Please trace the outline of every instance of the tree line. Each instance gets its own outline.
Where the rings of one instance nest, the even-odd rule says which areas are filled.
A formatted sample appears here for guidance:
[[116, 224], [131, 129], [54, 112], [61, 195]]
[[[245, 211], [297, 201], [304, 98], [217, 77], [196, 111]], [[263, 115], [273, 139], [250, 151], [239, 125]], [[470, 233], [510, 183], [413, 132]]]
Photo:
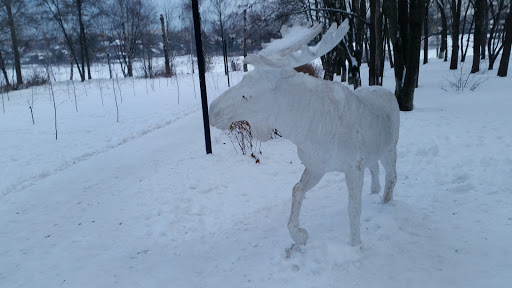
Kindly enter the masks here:
[[[505, 78], [507, 74], [512, 38], [512, 6], [510, 0], [303, 0], [297, 1], [281, 0], [282, 7], [287, 7], [291, 18], [298, 17], [312, 22], [323, 23], [327, 26], [333, 23], [339, 24], [347, 18], [350, 22], [350, 30], [345, 40], [335, 49], [322, 58], [322, 64], [325, 71], [324, 78], [332, 80], [334, 74], [340, 74], [342, 81], [347, 81], [357, 89], [362, 83], [359, 71], [362, 63], [367, 63], [369, 70], [368, 85], [382, 85], [384, 62], [387, 58], [395, 73], [395, 93], [401, 110], [408, 111], [413, 109], [414, 91], [418, 84], [421, 51], [423, 47], [424, 55], [423, 65], [428, 61], [429, 39], [440, 38], [440, 45], [437, 49], [437, 56], [445, 61], [450, 61], [449, 69], [458, 69], [459, 63], [465, 61], [471, 38], [473, 42], [472, 50], [474, 55], [472, 63], [471, 74], [483, 70], [480, 64], [482, 59], [488, 59], [488, 70], [493, 70], [495, 61], [501, 56], [497, 75]], [[452, 37], [451, 53], [448, 53], [448, 36]]]
[[[476, 73], [482, 69], [480, 60], [487, 59], [487, 70], [493, 70], [496, 61], [500, 59], [497, 76], [506, 77], [509, 62], [512, 38], [512, 0], [249, 0], [204, 0], [199, 3], [202, 7], [204, 51], [208, 54], [223, 54], [225, 74], [229, 75], [228, 55], [245, 55], [260, 48], [262, 43], [279, 36], [278, 32], [281, 26], [296, 21], [307, 21], [328, 26], [349, 19], [350, 29], [344, 41], [321, 59], [324, 71], [324, 79], [332, 80], [335, 74], [341, 75], [342, 81], [348, 81], [356, 89], [361, 85], [360, 68], [364, 63], [369, 69], [368, 85], [382, 85], [385, 60], [394, 70], [396, 96], [401, 110], [413, 110], [414, 91], [418, 84], [421, 49], [424, 53], [423, 65], [428, 63], [429, 43], [438, 38], [437, 56], [450, 64], [448, 69], [456, 69], [465, 61], [468, 49], [472, 49], [473, 57], [471, 72]], [[159, 6], [148, 0], [0, 0], [0, 67], [5, 85], [12, 88], [23, 87], [22, 63], [31, 61], [45, 64], [68, 63], [72, 80], [75, 70], [82, 82], [91, 79], [91, 62], [102, 61], [121, 67], [123, 77], [134, 77], [134, 60], [142, 61], [145, 78], [159, 73], [169, 77], [173, 72], [173, 57], [193, 53], [194, 47], [190, 0], [169, 1]], [[162, 71], [155, 71], [152, 58], [163, 56], [165, 60]], [[451, 48], [447, 45], [451, 37]]]
[[[190, 1], [186, 0], [164, 2], [159, 6], [148, 0], [0, 0], [0, 69], [2, 73], [1, 79], [5, 87], [16, 89], [24, 87], [22, 65], [31, 63], [47, 65], [68, 64], [70, 79], [78, 78], [83, 82], [92, 78], [91, 63], [101, 61], [113, 65], [118, 65], [124, 77], [134, 77], [134, 62], [139, 61], [143, 63], [144, 76], [149, 77], [156, 74], [170, 75], [174, 73], [173, 58], [177, 55], [192, 54], [195, 49]], [[203, 40], [206, 52], [210, 55], [227, 53], [241, 55], [244, 51], [257, 49], [262, 42], [268, 42], [271, 37], [277, 37], [281, 22], [275, 17], [268, 18], [265, 11], [270, 8], [264, 3], [253, 9], [253, 5], [246, 5], [245, 26], [241, 27], [242, 16], [239, 12], [242, 6], [235, 1], [212, 0], [202, 1], [203, 11]], [[166, 58], [162, 70], [157, 72], [152, 62], [155, 56]]]

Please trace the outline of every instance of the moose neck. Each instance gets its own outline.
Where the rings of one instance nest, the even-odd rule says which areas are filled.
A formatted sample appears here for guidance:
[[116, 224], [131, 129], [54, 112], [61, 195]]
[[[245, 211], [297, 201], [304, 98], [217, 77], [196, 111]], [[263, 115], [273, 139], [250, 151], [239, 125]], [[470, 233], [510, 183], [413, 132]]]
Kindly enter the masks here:
[[271, 123], [286, 138], [287, 138], [300, 148], [306, 145], [317, 145], [316, 141], [326, 141], [320, 139], [331, 139], [336, 135], [339, 128], [339, 119], [341, 119], [346, 96], [350, 92], [346, 92], [347, 88], [340, 83], [339, 85], [326, 85], [325, 81], [300, 73], [286, 71], [281, 78], [278, 79], [274, 89], [275, 93], [272, 104], [276, 106], [270, 109], [273, 114]]

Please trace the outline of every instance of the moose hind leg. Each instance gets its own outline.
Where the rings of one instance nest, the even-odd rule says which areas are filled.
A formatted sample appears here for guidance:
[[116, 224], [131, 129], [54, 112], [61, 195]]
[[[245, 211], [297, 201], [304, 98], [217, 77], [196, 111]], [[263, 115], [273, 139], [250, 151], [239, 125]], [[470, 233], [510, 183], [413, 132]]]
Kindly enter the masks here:
[[384, 168], [386, 173], [385, 180], [385, 186], [383, 198], [383, 203], [387, 203], [393, 199], [393, 190], [397, 180], [396, 165], [397, 154], [396, 151], [396, 145], [386, 154], [382, 157], [381, 162]]
[[381, 187], [379, 181], [379, 163], [377, 162], [375, 162], [368, 167], [370, 171], [371, 175], [371, 194], [378, 194], [380, 191]]
[[362, 194], [363, 178], [364, 174], [362, 169], [357, 169], [345, 173], [347, 186], [349, 195], [348, 204], [348, 209], [350, 225], [350, 241], [351, 245], [356, 246], [361, 243], [360, 236], [360, 226], [361, 204], [362, 200], [361, 199]]
[[299, 220], [300, 212], [303, 200], [306, 192], [315, 186], [320, 180], [322, 176], [312, 172], [306, 168], [303, 173], [299, 182], [293, 187], [292, 202], [291, 211], [288, 226], [289, 233], [291, 237], [297, 245], [304, 245], [308, 239], [308, 235], [307, 231], [299, 226]]

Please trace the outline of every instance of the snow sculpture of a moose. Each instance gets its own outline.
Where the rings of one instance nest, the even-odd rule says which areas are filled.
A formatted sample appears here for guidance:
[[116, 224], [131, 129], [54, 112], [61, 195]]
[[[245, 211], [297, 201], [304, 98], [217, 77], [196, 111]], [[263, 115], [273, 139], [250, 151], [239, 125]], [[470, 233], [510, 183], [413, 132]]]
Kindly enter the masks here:
[[270, 140], [272, 129], [277, 129], [283, 137], [290, 139], [297, 147], [298, 155], [305, 168], [300, 180], [293, 188], [291, 212], [288, 227], [291, 238], [299, 245], [305, 244], [308, 237], [307, 231], [299, 226], [299, 215], [305, 193], [317, 184], [325, 173], [336, 171], [345, 173], [349, 196], [348, 207], [350, 226], [350, 241], [352, 245], [360, 245], [360, 227], [361, 199], [364, 169], [368, 167], [371, 173], [371, 193], [379, 193], [379, 159], [386, 172], [383, 203], [392, 200], [394, 186], [396, 182], [396, 147], [399, 135], [399, 109], [393, 93], [380, 87], [362, 88], [353, 91], [341, 83], [318, 79], [305, 74], [296, 72], [293, 68], [309, 62], [327, 53], [341, 41], [348, 30], [348, 24], [346, 20], [338, 28], [334, 25], [330, 27], [317, 45], [313, 47], [306, 46], [322, 29], [321, 25], [310, 27], [303, 26], [285, 27], [281, 30], [282, 38], [264, 45], [264, 49], [257, 54], [247, 56], [245, 62], [256, 67], [244, 76], [240, 83], [229, 89], [210, 104], [210, 122], [212, 126], [225, 130], [235, 121], [246, 120], [250, 123], [253, 136], [262, 141]]

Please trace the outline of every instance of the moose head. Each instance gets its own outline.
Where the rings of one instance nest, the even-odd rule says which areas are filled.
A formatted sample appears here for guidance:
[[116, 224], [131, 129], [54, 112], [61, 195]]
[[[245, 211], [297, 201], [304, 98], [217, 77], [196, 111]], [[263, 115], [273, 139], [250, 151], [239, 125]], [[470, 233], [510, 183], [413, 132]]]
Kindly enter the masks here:
[[386, 171], [386, 184], [383, 202], [391, 201], [396, 180], [396, 150], [399, 128], [399, 108], [393, 93], [383, 88], [361, 88], [354, 92], [342, 83], [322, 80], [297, 72], [293, 68], [309, 62], [327, 53], [341, 41], [349, 28], [347, 20], [338, 27], [334, 24], [327, 31], [317, 45], [311, 47], [306, 45], [323, 30], [321, 24], [312, 27], [300, 26], [286, 27], [281, 30], [282, 39], [274, 40], [263, 46], [263, 50], [256, 54], [247, 56], [245, 62], [254, 66], [254, 70], [247, 73], [239, 83], [226, 91], [210, 104], [210, 124], [220, 129], [227, 129], [232, 122], [243, 120], [249, 121], [254, 136], [261, 141], [269, 140], [272, 129], [276, 129], [297, 146], [298, 155], [305, 167], [301, 179], [293, 188], [291, 213], [288, 224], [290, 235], [296, 244], [305, 244], [308, 237], [307, 231], [299, 226], [299, 215], [305, 193], [317, 184], [325, 173], [336, 171], [345, 173], [349, 195], [350, 243], [357, 246], [360, 242], [360, 226], [361, 198], [364, 169], [368, 167], [372, 175], [371, 193], [379, 193], [379, 160]]
[[265, 141], [270, 139], [272, 129], [276, 128], [270, 116], [280, 111], [275, 111], [277, 106], [270, 104], [279, 100], [280, 94], [283, 89], [289, 89], [283, 80], [290, 79], [298, 75], [294, 68], [310, 62], [327, 53], [341, 41], [349, 29], [347, 20], [338, 27], [335, 23], [330, 27], [316, 46], [311, 47], [306, 45], [322, 31], [322, 25], [318, 24], [311, 27], [297, 25], [292, 27], [283, 26], [281, 30], [282, 39], [274, 39], [269, 43], [263, 44], [264, 49], [257, 54], [247, 56], [244, 62], [254, 66], [254, 70], [247, 73], [239, 83], [222, 94], [210, 105], [210, 125], [224, 130], [228, 128], [232, 122], [245, 120], [250, 123], [253, 135], [260, 141]]

